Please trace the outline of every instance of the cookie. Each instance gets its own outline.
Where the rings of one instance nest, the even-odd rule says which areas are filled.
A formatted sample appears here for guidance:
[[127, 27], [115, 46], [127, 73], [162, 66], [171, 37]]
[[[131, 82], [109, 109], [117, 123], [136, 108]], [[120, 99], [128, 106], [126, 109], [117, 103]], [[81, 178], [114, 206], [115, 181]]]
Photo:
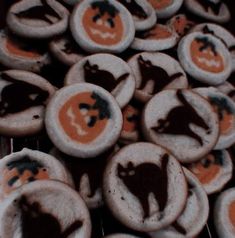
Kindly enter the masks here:
[[79, 160], [73, 157], [67, 155], [61, 152], [57, 149], [54, 149], [51, 151], [52, 155], [59, 159], [64, 165], [67, 169], [75, 186], [76, 191], [78, 191], [81, 197], [82, 197], [89, 209], [94, 209], [100, 207], [104, 205], [102, 193], [102, 185], [103, 173], [106, 165], [108, 161], [112, 155], [117, 149], [117, 147], [112, 148], [98, 156], [95, 157], [88, 160]]
[[111, 235], [106, 236], [103, 238], [139, 238], [137, 237], [132, 235], [126, 234], [113, 234]]
[[187, 9], [194, 14], [202, 18], [212, 21], [220, 23], [224, 23], [229, 21], [231, 16], [228, 8], [227, 5], [220, 0], [219, 1], [207, 0], [185, 0], [184, 3]]
[[54, 181], [46, 181], [41, 180], [23, 186], [15, 192], [10, 195], [1, 205], [0, 235], [5, 238], [20, 237], [38, 237], [43, 238], [47, 237], [54, 238], [70, 237], [77, 238], [89, 238], [91, 233], [91, 224], [88, 210], [78, 193], [76, 192], [68, 186], [62, 183]]
[[220, 133], [217, 144], [215, 145], [214, 149], [218, 150], [228, 148], [233, 144], [235, 143], [235, 103], [227, 96], [216, 89], [212, 87], [208, 87], [210, 88], [198, 88], [194, 89], [194, 93], [195, 92], [206, 98], [210, 103], [214, 109], [214, 111], [218, 114], [219, 122], [219, 129]]
[[143, 132], [147, 140], [153, 142], [166, 148], [182, 163], [189, 163], [198, 160], [210, 152], [214, 147], [217, 142], [219, 134], [219, 123], [217, 115], [207, 100], [190, 90], [182, 90], [165, 90], [155, 95], [146, 105], [143, 112], [142, 120]]
[[187, 180], [189, 189], [187, 201], [184, 210], [181, 215], [177, 219], [177, 220], [168, 227], [162, 229], [158, 231], [150, 233], [151, 237], [172, 238], [176, 238], [195, 237], [198, 235], [205, 225], [207, 221], [209, 214], [209, 204], [207, 195], [201, 184], [197, 178], [188, 170], [184, 167], [184, 171]]
[[0, 175], [1, 173], [0, 182], [0, 199], [2, 200], [6, 197], [13, 191], [14, 191], [25, 184], [39, 180], [57, 180], [69, 184], [69, 180], [66, 171], [61, 163], [53, 157], [45, 153], [38, 151], [25, 148], [22, 151], [10, 154], [11, 155], [6, 156], [0, 160]]
[[179, 42], [178, 51], [178, 57], [182, 66], [186, 72], [196, 79], [202, 82], [206, 83], [210, 85], [217, 85], [225, 82], [230, 75], [232, 69], [232, 65], [231, 56], [226, 46], [217, 38], [210, 34], [205, 34], [198, 32], [194, 32], [186, 36]]
[[158, 24], [156, 24], [156, 25], [149, 29], [142, 31], [136, 32], [135, 38], [130, 47], [133, 49], [141, 51], [160, 51], [172, 48], [173, 47], [177, 44], [177, 34], [172, 29], [172, 28], [166, 25]]
[[235, 103], [235, 87], [230, 83], [228, 82], [226, 82], [216, 87], [219, 91], [225, 94], [231, 98], [232, 98], [232, 99]]
[[30, 72], [18, 70], [9, 70], [0, 72], [0, 87], [1, 91], [0, 112], [0, 134], [10, 136], [22, 136], [31, 135], [36, 133], [42, 130], [44, 121], [44, 115], [45, 107], [51, 97], [55, 93], [55, 88], [46, 80], [40, 76], [36, 74]]
[[0, 34], [0, 63], [6, 67], [13, 69], [26, 70], [26, 71], [39, 72], [44, 66], [49, 64], [51, 61], [49, 55], [44, 47], [40, 47], [39, 44], [37, 46], [28, 41], [23, 42], [25, 41], [19, 39], [14, 36], [9, 35], [9, 33], [1, 29]]
[[125, 50], [130, 45], [134, 38], [135, 30], [134, 22], [132, 17], [128, 10], [121, 4], [117, 1], [113, 0], [101, 1], [103, 0], [86, 0], [88, 1], [83, 1], [74, 8], [71, 18], [70, 23], [70, 27], [74, 38], [81, 47], [85, 50], [92, 53], [99, 52], [106, 52], [119, 53]]
[[188, 83], [186, 75], [179, 63], [174, 59], [166, 54], [160, 53], [152, 53], [142, 52], [144, 53], [137, 54], [130, 58], [128, 62], [129, 65], [132, 70], [136, 80], [136, 88], [134, 96], [138, 100], [143, 102], [147, 102], [153, 95], [165, 89], [178, 88], [188, 88]]
[[69, 13], [67, 9], [61, 4], [57, 1], [53, 0], [24, 0], [19, 2], [18, 2], [11, 6], [7, 15], [7, 24], [11, 31], [20, 36], [27, 38], [43, 39], [52, 37], [56, 35], [61, 34], [67, 30], [68, 24]]
[[232, 178], [233, 168], [233, 164], [231, 158], [229, 154], [226, 150], [213, 150], [206, 156], [202, 159], [196, 162], [189, 165], [188, 168], [199, 180], [203, 186], [207, 194], [211, 194], [222, 190], [222, 189], [228, 181]]
[[232, 64], [233, 72], [235, 69], [235, 38], [233, 34], [223, 27], [219, 25], [211, 23], [201, 23], [203, 24], [196, 25], [192, 30], [192, 32], [202, 32], [205, 34], [211, 34], [216, 37], [220, 39], [225, 45], [228, 49], [232, 57]]
[[180, 38], [186, 35], [195, 24], [194, 22], [188, 19], [186, 15], [182, 14], [178, 14], [178, 15], [172, 17], [167, 23], [167, 24], [175, 30], [179, 37]]
[[168, 18], [175, 14], [180, 8], [183, 3], [183, 0], [162, 0], [158, 1], [154, 0], [148, 0], [149, 3], [152, 4], [152, 5], [156, 12], [158, 18]]
[[187, 185], [184, 174], [180, 165], [175, 158], [164, 149], [154, 144], [141, 142], [143, 143], [135, 143], [124, 147], [115, 154], [109, 162], [104, 172], [103, 185], [104, 197], [107, 205], [115, 217], [126, 226], [135, 230], [148, 232], [160, 229], [172, 223], [181, 213], [185, 205], [187, 194]]
[[85, 52], [79, 47], [70, 34], [65, 34], [67, 35], [60, 36], [50, 42], [49, 47], [50, 51], [54, 56], [57, 59], [62, 63], [66, 65], [71, 66], [78, 62], [79, 61], [84, 57], [85, 57]]
[[133, 96], [135, 89], [135, 79], [132, 72], [131, 68], [122, 59], [110, 54], [93, 54], [82, 59], [70, 69], [65, 78], [65, 85], [70, 85], [74, 83], [83, 83], [85, 82], [95, 84], [105, 89], [113, 95], [121, 108], [123, 108], [130, 101]]
[[231, 188], [227, 190], [220, 194], [216, 201], [214, 208], [214, 218], [215, 228], [219, 237], [224, 238], [222, 237], [231, 238], [235, 236], [235, 221], [234, 217], [235, 213], [234, 209], [235, 209], [235, 188]]
[[147, 0], [117, 0], [126, 7], [131, 14], [133, 18], [135, 26], [135, 29], [138, 31], [147, 29], [152, 27], [156, 24], [157, 18], [155, 11], [151, 4], [149, 4]]
[[56, 92], [56, 93], [50, 101], [46, 109], [45, 123], [48, 135], [56, 147], [66, 154], [80, 158], [94, 157], [100, 154], [115, 144], [119, 137], [122, 127], [123, 120], [121, 111], [116, 101], [112, 96], [112, 95], [102, 88], [88, 83], [83, 83], [79, 84], [75, 84], [64, 87]]

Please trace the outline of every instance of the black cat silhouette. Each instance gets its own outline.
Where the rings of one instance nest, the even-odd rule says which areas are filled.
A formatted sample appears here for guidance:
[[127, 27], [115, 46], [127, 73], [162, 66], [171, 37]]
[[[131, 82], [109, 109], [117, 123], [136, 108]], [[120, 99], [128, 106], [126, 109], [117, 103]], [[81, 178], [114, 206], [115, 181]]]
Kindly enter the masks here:
[[154, 81], [154, 86], [151, 94], [154, 94], [160, 91], [174, 80], [178, 78], [184, 74], [180, 72], [172, 75], [173, 76], [169, 76], [167, 72], [163, 69], [157, 66], [153, 65], [151, 61], [149, 60], [144, 60], [142, 56], [140, 55], [138, 58], [138, 63], [141, 75], [141, 83], [139, 87], [138, 88], [139, 90], [144, 89], [146, 85], [150, 80]]
[[167, 191], [168, 184], [167, 167], [169, 158], [168, 154], [164, 154], [161, 160], [161, 169], [156, 164], [150, 163], [144, 163], [134, 166], [132, 162], [128, 163], [126, 168], [119, 163], [117, 169], [117, 175], [123, 182], [128, 189], [139, 201], [142, 206], [144, 213], [144, 219], [150, 217], [149, 202], [148, 200], [150, 193], [153, 193], [158, 203], [159, 207], [159, 211], [162, 212], [167, 204], [168, 194], [168, 189]]
[[24, 11], [22, 11], [18, 13], [14, 13], [17, 17], [25, 19], [39, 19], [47, 22], [51, 24], [53, 23], [49, 16], [56, 17], [54, 18], [60, 19], [60, 17], [58, 13], [47, 3], [47, 0], [41, 0], [41, 5], [34, 6]]
[[134, 0], [119, 0], [119, 2], [120, 2], [129, 10], [132, 15], [136, 16], [141, 19], [146, 19], [148, 17], [146, 13], [140, 5]]
[[52, 215], [48, 213], [42, 211], [41, 208], [40, 204], [38, 202], [34, 202], [31, 204], [28, 202], [26, 196], [22, 196], [20, 200], [19, 201], [19, 206], [21, 213], [22, 238], [66, 238], [82, 226], [82, 222], [78, 220], [73, 223], [66, 228], [65, 231], [61, 231], [61, 226], [58, 220]]
[[129, 75], [129, 73], [126, 73], [122, 75], [116, 79], [115, 78], [112, 73], [109, 72], [105, 70], [100, 70], [98, 65], [94, 64], [95, 65], [91, 65], [89, 61], [87, 60], [83, 67], [85, 75], [85, 81], [89, 83], [95, 84], [102, 87], [108, 91], [110, 92], [121, 82], [126, 79]]
[[219, 14], [222, 3], [222, 2], [215, 3], [209, 0], [197, 0], [202, 7], [208, 12], [210, 8], [216, 16], [217, 15]]
[[35, 106], [44, 105], [44, 103], [47, 99], [49, 95], [50, 94], [46, 91], [42, 89], [37, 86], [24, 81], [16, 80], [18, 79], [13, 78], [6, 73], [1, 73], [0, 76], [1, 79], [10, 83], [3, 88], [1, 92], [0, 111], [0, 117], [7, 115], [7, 114], [20, 112], [31, 107]]
[[190, 125], [190, 124], [194, 124], [204, 129], [209, 133], [209, 128], [204, 119], [200, 117], [194, 108], [188, 103], [183, 94], [181, 90], [177, 90], [177, 91], [176, 95], [178, 99], [183, 105], [178, 106], [174, 108], [172, 108], [165, 119], [159, 119], [158, 122], [158, 126], [152, 128], [155, 132], [160, 133], [175, 135], [185, 135], [191, 137], [197, 141], [200, 145], [203, 145], [202, 138], [191, 130]]
[[31, 172], [32, 176], [31, 175], [28, 179], [29, 182], [31, 182], [35, 180], [35, 176], [40, 172], [38, 171], [44, 167], [36, 160], [31, 160], [28, 156], [24, 156], [24, 157], [7, 163], [7, 167], [9, 171], [14, 170], [12, 169], [17, 169], [19, 175], [13, 177], [8, 181], [8, 185], [11, 186], [20, 179], [20, 176], [23, 175], [25, 171], [27, 171]]

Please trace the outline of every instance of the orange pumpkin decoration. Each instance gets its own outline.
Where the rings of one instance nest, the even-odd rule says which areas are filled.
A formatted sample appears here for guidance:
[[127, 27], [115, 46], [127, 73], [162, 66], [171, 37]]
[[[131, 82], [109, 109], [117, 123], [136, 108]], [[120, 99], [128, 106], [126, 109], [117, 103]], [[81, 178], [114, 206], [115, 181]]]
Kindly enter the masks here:
[[73, 140], [80, 143], [86, 144], [91, 142], [97, 138], [101, 134], [105, 128], [107, 124], [108, 120], [111, 116], [108, 102], [101, 97], [97, 93], [85, 92], [84, 93], [80, 93], [70, 98], [62, 107], [59, 112], [59, 118], [61, 125], [68, 136]]
[[151, 30], [150, 34], [151, 33], [149, 37], [147, 38], [150, 39], [164, 39], [168, 38], [172, 36], [172, 34], [167, 28], [162, 26], [158, 24]]
[[235, 229], [235, 201], [234, 201], [229, 205], [228, 210], [229, 208], [229, 218], [231, 222]]
[[150, 4], [155, 8], [153, 9], [161, 10], [167, 7], [172, 4], [172, 0], [148, 0]]
[[36, 52], [28, 51], [22, 49], [12, 41], [9, 39], [7, 39], [5, 44], [6, 46], [6, 48], [10, 54], [15, 54], [13, 55], [25, 57], [32, 59], [30, 58], [37, 58], [41, 56], [41, 55]]
[[192, 164], [189, 168], [196, 176], [202, 184], [209, 184], [218, 174], [221, 168], [221, 166], [220, 164], [216, 162], [215, 156], [211, 154], [209, 154], [206, 158], [202, 160]]
[[178, 35], [182, 36], [186, 34], [190, 28], [191, 27], [195, 24], [194, 23], [190, 21], [185, 17], [187, 16], [177, 16], [173, 23], [173, 26]]
[[200, 68], [203, 70], [214, 73], [219, 73], [225, 70], [223, 58], [216, 50], [216, 46], [212, 42], [208, 41], [210, 40], [206, 37], [199, 38], [199, 37], [192, 41], [191, 46], [190, 48], [192, 61]]
[[123, 39], [124, 29], [122, 20], [117, 9], [107, 1], [96, 1], [91, 4], [91, 7], [88, 7], [85, 11], [82, 21], [85, 30], [91, 40], [98, 44], [103, 45], [113, 45], [117, 44]]
[[130, 105], [129, 105], [125, 107], [123, 111], [123, 129], [121, 130], [128, 132], [132, 132], [136, 130], [137, 128], [137, 118], [139, 115], [139, 111], [137, 109]]

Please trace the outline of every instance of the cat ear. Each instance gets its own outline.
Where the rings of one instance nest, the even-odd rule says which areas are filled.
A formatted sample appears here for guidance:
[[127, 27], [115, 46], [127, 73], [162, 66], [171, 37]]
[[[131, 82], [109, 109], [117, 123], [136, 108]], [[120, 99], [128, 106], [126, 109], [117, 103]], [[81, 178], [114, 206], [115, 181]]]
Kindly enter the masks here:
[[119, 173], [121, 171], [124, 169], [122, 165], [120, 164], [119, 163], [117, 167]]
[[127, 166], [128, 169], [133, 169], [134, 167], [133, 163], [131, 162], [129, 162]]
[[141, 54], [138, 58], [138, 62], [143, 63], [144, 63], [144, 60]]

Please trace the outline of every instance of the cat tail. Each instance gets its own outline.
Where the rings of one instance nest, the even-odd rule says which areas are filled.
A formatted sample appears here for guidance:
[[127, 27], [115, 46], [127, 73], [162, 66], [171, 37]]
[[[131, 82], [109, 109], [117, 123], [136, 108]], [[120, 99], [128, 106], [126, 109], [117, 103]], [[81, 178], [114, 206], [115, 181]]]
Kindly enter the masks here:
[[63, 232], [62, 233], [60, 237], [61, 238], [66, 238], [82, 226], [82, 222], [79, 220], [77, 220], [68, 227], [67, 227], [65, 231]]
[[161, 169], [163, 172], [167, 172], [167, 167], [169, 159], [169, 155], [166, 153], [165, 153], [162, 158], [161, 161]]
[[171, 80], [172, 81], [184, 75], [183, 74], [182, 72], [177, 72], [179, 73], [173, 74], [174, 75], [170, 76]]
[[117, 85], [118, 84], [122, 81], [126, 79], [129, 75], [129, 73], [126, 73], [124, 74], [119, 77], [118, 77], [116, 81], [117, 81]]

